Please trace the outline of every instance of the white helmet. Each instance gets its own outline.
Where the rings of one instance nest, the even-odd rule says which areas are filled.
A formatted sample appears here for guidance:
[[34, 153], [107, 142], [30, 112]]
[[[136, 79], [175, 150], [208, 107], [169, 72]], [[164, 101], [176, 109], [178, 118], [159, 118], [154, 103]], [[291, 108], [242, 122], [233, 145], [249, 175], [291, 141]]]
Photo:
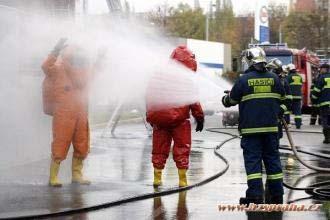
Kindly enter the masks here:
[[274, 70], [281, 70], [282, 72], [282, 66], [283, 66], [281, 61], [277, 58], [274, 58], [270, 60], [269, 61], [266, 66], [267, 69]]
[[286, 66], [289, 71], [293, 71], [296, 70], [296, 66], [293, 64], [291, 63]]
[[266, 56], [266, 55], [263, 49], [259, 47], [255, 47], [248, 49], [244, 51], [243, 50], [242, 57], [242, 61], [246, 63], [249, 67], [256, 64], [261, 63], [267, 63]]
[[287, 74], [289, 71], [288, 66], [286, 65], [284, 65], [282, 66], [283, 72]]

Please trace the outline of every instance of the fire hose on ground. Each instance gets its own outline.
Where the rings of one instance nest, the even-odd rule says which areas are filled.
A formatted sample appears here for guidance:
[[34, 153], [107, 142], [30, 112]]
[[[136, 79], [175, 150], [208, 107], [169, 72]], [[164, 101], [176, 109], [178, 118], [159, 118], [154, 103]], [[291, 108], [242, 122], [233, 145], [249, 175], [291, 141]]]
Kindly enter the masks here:
[[[214, 148], [205, 148], [208, 149], [214, 149], [214, 154], [218, 157], [224, 162], [225, 166], [223, 169], [216, 174], [200, 182], [190, 185], [186, 187], [178, 188], [171, 188], [166, 190], [139, 195], [118, 200], [91, 206], [83, 207], [56, 212], [40, 214], [25, 216], [19, 216], [5, 219], [24, 219], [47, 218], [51, 217], [71, 215], [76, 214], [108, 208], [120, 205], [152, 198], [169, 195], [192, 189], [201, 186], [214, 180], [223, 175], [227, 171], [229, 167], [229, 163], [227, 159], [220, 154], [219, 151], [226, 143], [235, 139], [240, 138], [240, 136], [227, 132], [220, 130], [227, 130], [232, 128], [208, 128], [207, 131], [212, 132], [219, 133], [231, 136], [231, 137], [223, 141], [217, 146]], [[296, 148], [289, 130], [285, 122], [283, 122], [284, 127], [286, 131], [290, 145], [289, 147], [280, 146], [280, 149], [292, 151], [298, 160], [300, 162], [305, 166], [310, 169], [314, 170], [318, 172], [325, 172], [330, 173], [330, 169], [314, 166], [307, 163], [299, 156], [299, 152], [300, 153], [311, 155], [320, 158], [326, 159], [330, 159], [330, 155], [318, 153], [314, 153], [301, 150]], [[322, 200], [330, 200], [330, 181], [325, 181], [312, 184], [307, 187], [301, 188], [291, 186], [285, 183], [284, 184], [285, 187], [292, 190], [302, 190], [312, 196], [308, 198], [316, 198]], [[314, 133], [320, 133], [318, 132], [311, 132]]]
[[[320, 158], [326, 159], [330, 159], [330, 155], [319, 153], [314, 153], [298, 149], [295, 145], [287, 124], [283, 118], [282, 123], [285, 129], [286, 134], [289, 142], [290, 147], [286, 147], [282, 146], [278, 147], [282, 150], [292, 151], [294, 155], [301, 164], [310, 169], [319, 172], [326, 173], [330, 173], [330, 168], [325, 168], [312, 165], [305, 162], [301, 157], [299, 153], [310, 155]], [[301, 190], [312, 196], [312, 198], [323, 200], [330, 200], [330, 181], [321, 181], [323, 182], [318, 182], [302, 188], [290, 186], [284, 182], [283, 185], [287, 188], [291, 190]], [[208, 128], [207, 131], [212, 132], [230, 135], [233, 138], [240, 138], [240, 136], [227, 132], [219, 131], [222, 130], [227, 130], [232, 128]], [[296, 131], [294, 132], [304, 133], [304, 131]], [[319, 132], [305, 132], [308, 133], [321, 133]]]
[[217, 173], [201, 181], [194, 184], [189, 185], [185, 187], [176, 187], [159, 191], [155, 190], [155, 192], [148, 193], [130, 197], [114, 201], [112, 201], [96, 205], [83, 207], [72, 209], [55, 212], [49, 213], [44, 213], [29, 215], [21, 216], [17, 216], [9, 218], [3, 218], [6, 219], [27, 219], [46, 218], [53, 217], [64, 216], [82, 213], [99, 210], [101, 209], [108, 208], [125, 204], [139, 201], [156, 197], [169, 195], [193, 189], [193, 188], [201, 186], [206, 184], [218, 178], [223, 175], [227, 171], [229, 167], [229, 161], [225, 158], [218, 152], [221, 147], [228, 142], [236, 138], [237, 137], [232, 137], [222, 142], [220, 145], [219, 145], [214, 148], [214, 153], [217, 157], [223, 161], [225, 166]]

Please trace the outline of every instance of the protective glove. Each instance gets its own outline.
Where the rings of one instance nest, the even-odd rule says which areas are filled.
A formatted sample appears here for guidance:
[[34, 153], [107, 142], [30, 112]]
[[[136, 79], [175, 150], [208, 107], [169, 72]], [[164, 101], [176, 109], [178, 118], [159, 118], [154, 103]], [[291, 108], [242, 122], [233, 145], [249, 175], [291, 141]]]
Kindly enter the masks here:
[[197, 131], [195, 132], [201, 132], [203, 130], [204, 124], [204, 119], [202, 120], [197, 120], [197, 125], [195, 130]]
[[222, 103], [225, 107], [229, 108], [227, 107], [231, 107], [229, 95], [226, 95], [222, 97]]
[[56, 57], [59, 55], [60, 51], [64, 49], [66, 46], [67, 48], [67, 44], [65, 44], [67, 40], [67, 38], [61, 38], [57, 43], [51, 52], [52, 55]]

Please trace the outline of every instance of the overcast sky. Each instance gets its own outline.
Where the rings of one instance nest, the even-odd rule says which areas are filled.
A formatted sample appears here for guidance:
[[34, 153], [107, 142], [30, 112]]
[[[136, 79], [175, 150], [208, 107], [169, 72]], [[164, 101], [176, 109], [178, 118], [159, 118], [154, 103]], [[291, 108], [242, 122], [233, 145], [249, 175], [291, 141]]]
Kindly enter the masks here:
[[[142, 0], [128, 0], [131, 6], [134, 6], [136, 12], [139, 12], [148, 11], [165, 2], [166, 2], [170, 5], [176, 5], [180, 2], [188, 3], [189, 4], [193, 6], [195, 0]], [[249, 12], [253, 11], [256, 4], [257, 0], [232, 0], [235, 13], [238, 14]], [[90, 13], [107, 13], [108, 11], [107, 7], [106, 0], [89, 0], [89, 9]], [[210, 1], [208, 0], [199, 0], [202, 7], [204, 7], [208, 5]], [[281, 3], [287, 3], [290, 1], [288, 0], [270, 0], [270, 2]], [[215, 2], [215, 0], [212, 1]]]

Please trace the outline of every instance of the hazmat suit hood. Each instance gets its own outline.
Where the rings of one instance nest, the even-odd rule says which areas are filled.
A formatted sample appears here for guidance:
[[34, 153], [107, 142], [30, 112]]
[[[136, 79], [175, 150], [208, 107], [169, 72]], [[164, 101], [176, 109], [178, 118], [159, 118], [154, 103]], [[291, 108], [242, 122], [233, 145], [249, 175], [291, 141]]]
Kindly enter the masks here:
[[88, 80], [88, 73], [90, 70], [90, 63], [87, 54], [87, 50], [86, 52], [83, 48], [76, 46], [69, 46], [62, 52], [61, 56], [64, 68], [72, 83], [74, 87], [78, 89], [82, 89], [86, 87]]
[[197, 63], [195, 59], [195, 54], [192, 53], [186, 46], [182, 45], [183, 46], [179, 46], [175, 49], [173, 51], [171, 55], [171, 58], [178, 61], [190, 69], [195, 72], [197, 71]]

